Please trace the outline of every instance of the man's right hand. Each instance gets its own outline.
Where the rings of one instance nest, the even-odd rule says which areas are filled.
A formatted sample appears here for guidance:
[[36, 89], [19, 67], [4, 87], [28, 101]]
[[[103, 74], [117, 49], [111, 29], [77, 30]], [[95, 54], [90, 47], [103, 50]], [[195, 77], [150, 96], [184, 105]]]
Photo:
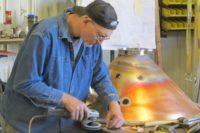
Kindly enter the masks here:
[[70, 113], [71, 118], [72, 120], [81, 121], [86, 118], [87, 118], [89, 113], [89, 109], [86, 105], [85, 103], [70, 95], [65, 93], [62, 98], [61, 101], [61, 102], [64, 106]]

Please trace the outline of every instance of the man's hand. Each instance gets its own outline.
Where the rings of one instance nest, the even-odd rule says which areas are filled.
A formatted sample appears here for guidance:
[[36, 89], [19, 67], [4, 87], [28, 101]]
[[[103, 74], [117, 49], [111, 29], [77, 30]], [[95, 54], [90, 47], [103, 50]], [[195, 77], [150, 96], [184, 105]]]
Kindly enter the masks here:
[[109, 105], [109, 112], [107, 113], [106, 120], [106, 127], [109, 128], [119, 128], [124, 124], [125, 120], [122, 114], [120, 107], [118, 103], [114, 101], [112, 101]]
[[61, 102], [64, 106], [70, 113], [71, 118], [72, 120], [81, 121], [85, 118], [87, 118], [89, 113], [89, 110], [85, 103], [70, 95], [65, 93], [62, 98], [61, 101]]

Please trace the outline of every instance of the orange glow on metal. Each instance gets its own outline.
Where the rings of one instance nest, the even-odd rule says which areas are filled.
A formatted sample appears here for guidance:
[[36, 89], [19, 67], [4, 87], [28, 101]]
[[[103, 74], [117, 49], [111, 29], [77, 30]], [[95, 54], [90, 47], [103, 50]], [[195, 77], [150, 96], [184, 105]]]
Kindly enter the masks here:
[[111, 79], [114, 85], [117, 89], [120, 99], [121, 105], [121, 109], [126, 120], [127, 121], [147, 121], [168, 120], [175, 119], [179, 117], [189, 117], [198, 114], [200, 111], [199, 107], [188, 98], [184, 93], [165, 73], [148, 57], [143, 55], [144, 56], [120, 56], [115, 59], [110, 65]]

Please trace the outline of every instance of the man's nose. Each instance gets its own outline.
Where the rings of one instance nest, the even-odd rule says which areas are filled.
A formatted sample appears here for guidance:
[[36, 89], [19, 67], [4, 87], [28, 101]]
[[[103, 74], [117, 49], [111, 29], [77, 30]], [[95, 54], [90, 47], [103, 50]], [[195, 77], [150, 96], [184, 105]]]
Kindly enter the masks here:
[[97, 43], [102, 44], [102, 43], [104, 40], [103, 39], [99, 39], [98, 41], [97, 39]]

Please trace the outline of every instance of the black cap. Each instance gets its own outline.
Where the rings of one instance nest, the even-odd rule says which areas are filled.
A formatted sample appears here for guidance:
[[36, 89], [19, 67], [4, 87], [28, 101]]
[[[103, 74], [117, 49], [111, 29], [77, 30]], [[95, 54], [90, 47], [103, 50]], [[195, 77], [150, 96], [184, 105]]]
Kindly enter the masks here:
[[94, 2], [90, 3], [87, 7], [77, 6], [74, 7], [74, 12], [82, 16], [83, 15], [87, 15], [95, 22], [105, 28], [115, 30], [117, 26], [119, 22], [118, 23], [117, 16], [117, 15], [114, 8], [108, 3], [102, 0], [95, 0]]

